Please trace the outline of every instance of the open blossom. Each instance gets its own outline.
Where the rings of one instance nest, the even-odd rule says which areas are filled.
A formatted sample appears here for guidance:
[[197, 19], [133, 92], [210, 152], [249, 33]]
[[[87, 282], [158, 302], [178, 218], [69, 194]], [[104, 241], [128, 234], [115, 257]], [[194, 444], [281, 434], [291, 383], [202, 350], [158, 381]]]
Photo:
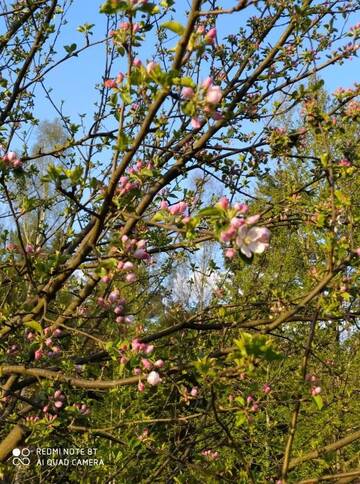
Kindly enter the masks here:
[[237, 237], [236, 238], [236, 244], [244, 255], [249, 258], [254, 254], [262, 254], [269, 245], [270, 236], [270, 232], [267, 228], [263, 227], [253, 227], [249, 228], [247, 225], [243, 225], [243, 226], [239, 228]]

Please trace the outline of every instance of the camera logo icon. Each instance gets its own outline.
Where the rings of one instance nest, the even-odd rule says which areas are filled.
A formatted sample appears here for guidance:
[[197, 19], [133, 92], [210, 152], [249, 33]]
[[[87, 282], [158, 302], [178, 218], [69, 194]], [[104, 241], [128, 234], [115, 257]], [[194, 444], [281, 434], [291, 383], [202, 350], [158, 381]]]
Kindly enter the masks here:
[[26, 466], [30, 465], [30, 460], [29, 456], [31, 452], [30, 449], [26, 448], [20, 449], [15, 447], [12, 451], [13, 458], [12, 459], [12, 463], [17, 466], [21, 465], [25, 465]]

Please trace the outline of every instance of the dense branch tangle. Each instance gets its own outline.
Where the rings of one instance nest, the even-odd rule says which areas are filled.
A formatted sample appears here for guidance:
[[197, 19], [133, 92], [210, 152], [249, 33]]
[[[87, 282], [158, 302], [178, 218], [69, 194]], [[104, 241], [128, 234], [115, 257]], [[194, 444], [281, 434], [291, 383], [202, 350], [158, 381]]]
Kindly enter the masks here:
[[[68, 2], [30, 1], [3, 12], [8, 31], [0, 40], [9, 90], [1, 100], [4, 154], [1, 185], [18, 234], [5, 235], [3, 244], [16, 241], [19, 249], [5, 249], [1, 277], [7, 292], [1, 293], [3, 313], [0, 341], [6, 357], [0, 367], [4, 394], [4, 420], [12, 406], [27, 420], [11, 420], [0, 445], [0, 460], [4, 460], [31, 430], [31, 418], [41, 417], [50, 407], [60, 421], [62, 410], [55, 410], [53, 392], [69, 392], [68, 407], [74, 407], [76, 398], [96, 404], [98, 397], [122, 409], [132, 392], [143, 393], [150, 367], [160, 369], [130, 348], [131, 340], [147, 349], [155, 341], [170, 366], [160, 372], [170, 397], [164, 402], [165, 422], [173, 422], [173, 440], [155, 475], [167, 468], [170, 475], [192, 470], [191, 452], [204, 449], [203, 459], [218, 459], [212, 449], [217, 443], [242, 458], [232, 466], [231, 474], [248, 482], [279, 476], [280, 459], [267, 443], [268, 467], [260, 470], [256, 466], [257, 444], [241, 425], [251, 425], [259, 406], [267, 412], [266, 397], [251, 405], [258, 383], [273, 372], [257, 356], [239, 356], [235, 340], [262, 337], [279, 332], [279, 346], [295, 360], [296, 339], [301, 340], [306, 322], [319, 320], [319, 325], [355, 325], [359, 314], [355, 295], [347, 287], [358, 269], [355, 203], [347, 200], [347, 174], [348, 164], [336, 165], [346, 147], [353, 170], [357, 167], [356, 148], [347, 140], [333, 147], [328, 145], [355, 120], [346, 111], [357, 98], [355, 90], [339, 98], [332, 109], [310, 104], [320, 99], [321, 86], [314, 83], [297, 91], [299, 82], [312, 79], [323, 70], [355, 53], [355, 46], [324, 56], [332, 42], [346, 38], [324, 23], [342, 7], [345, 15], [357, 8], [334, 1], [323, 5], [307, 0], [289, 6], [282, 2], [240, 2], [226, 10], [213, 1], [193, 0], [183, 24], [160, 23], [172, 15], [171, 1], [156, 12], [145, 8], [141, 23], [135, 9], [148, 2], [119, 2], [119, 17], [109, 17], [107, 38], [90, 43], [91, 27], [84, 27], [85, 46], [67, 47], [68, 56], [58, 57], [51, 51], [66, 18]], [[230, 197], [249, 202], [251, 216], [261, 212], [257, 230], [271, 229], [275, 263], [268, 255], [255, 255], [252, 267], [245, 266], [247, 241], [236, 242], [243, 256], [223, 261], [218, 252], [209, 265], [219, 287], [211, 296], [214, 306], [204, 299], [193, 304], [191, 290], [187, 302], [178, 303], [175, 272], [187, 256], [195, 258], [207, 242], [230, 244], [223, 236], [228, 206], [211, 213], [216, 203], [206, 191], [212, 176]], [[108, 49], [105, 68], [98, 90], [100, 99], [91, 128], [71, 121], [63, 106], [57, 106], [47, 85], [48, 74], [61, 69], [64, 63], [104, 43]], [[23, 164], [12, 179], [5, 155], [20, 139], [25, 146], [31, 138], [31, 130], [21, 135], [22, 118], [32, 120], [32, 97], [41, 85], [66, 131], [66, 139], [33, 153], [29, 148], [22, 155]], [[341, 445], [317, 445], [321, 449], [295, 458], [296, 433], [303, 407], [311, 414], [306, 390], [291, 389], [289, 400], [295, 407], [281, 478], [324, 452], [341, 449]], [[305, 369], [316, 361], [326, 376], [338, 376], [319, 354], [315, 339], [307, 348], [299, 385], [307, 385]], [[138, 46], [153, 27], [160, 57], [144, 66], [138, 63]], [[291, 112], [299, 105], [306, 111], [305, 128], [275, 131], [283, 113]], [[247, 20], [241, 29], [226, 40], [215, 39], [214, 24], [232, 18]], [[187, 221], [174, 218], [164, 203], [159, 217], [159, 201], [172, 198], [183, 198], [189, 207]], [[177, 405], [200, 406], [199, 419], [183, 417], [185, 429], [177, 430]], [[87, 432], [91, 427], [76, 424], [76, 418], [86, 418], [86, 404], [82, 414], [62, 421], [61, 431]], [[26, 176], [35, 178], [33, 189], [41, 203], [24, 202], [19, 186], [26, 192]], [[53, 234], [44, 220], [57, 202], [63, 208]], [[54, 356], [55, 331], [65, 350], [61, 364], [45, 356], [48, 347]], [[125, 446], [124, 439], [95, 425], [94, 436]], [[272, 378], [280, 387], [273, 397], [281, 408], [283, 391], [277, 375], [287, 367], [287, 362], [275, 369]], [[117, 61], [126, 63], [126, 74], [111, 83]], [[111, 304], [115, 302], [119, 321], [134, 317], [134, 323], [117, 327]], [[191, 284], [195, 287], [205, 272], [194, 263]], [[170, 50], [165, 32], [176, 32], [175, 48]], [[145, 257], [136, 258], [134, 248], [126, 245], [133, 238], [140, 252], [145, 249]], [[75, 368], [76, 352], [84, 354], [84, 368]], [[24, 40], [13, 61], [12, 52], [18, 35]], [[204, 435], [190, 444], [195, 424]], [[299, 262], [293, 255], [294, 239], [299, 238]], [[227, 412], [227, 397], [238, 405], [236, 411]], [[267, 413], [265, 427], [270, 434], [274, 422]], [[12, 287], [20, 300], [16, 305], [9, 300]], [[133, 368], [136, 357], [144, 367], [141, 372]], [[251, 448], [248, 456], [242, 445], [243, 436]], [[154, 256], [154, 266], [138, 261]], [[326, 200], [330, 191], [332, 205], [330, 217]], [[52, 194], [42, 199], [39, 185]], [[178, 450], [180, 458], [172, 464], [167, 464]], [[204, 203], [211, 209], [198, 216]], [[256, 126], [253, 134], [246, 124], [250, 121]], [[117, 288], [127, 300], [120, 304]], [[208, 430], [204, 421], [210, 414], [212, 419]], [[138, 274], [122, 268], [125, 262]], [[108, 389], [114, 391], [114, 404], [110, 399]], [[150, 394], [149, 412], [155, 412]], [[345, 443], [354, 444], [354, 432]], [[132, 187], [121, 192], [130, 179]], [[210, 74], [207, 86], [200, 82]], [[282, 277], [283, 265], [289, 279]]]

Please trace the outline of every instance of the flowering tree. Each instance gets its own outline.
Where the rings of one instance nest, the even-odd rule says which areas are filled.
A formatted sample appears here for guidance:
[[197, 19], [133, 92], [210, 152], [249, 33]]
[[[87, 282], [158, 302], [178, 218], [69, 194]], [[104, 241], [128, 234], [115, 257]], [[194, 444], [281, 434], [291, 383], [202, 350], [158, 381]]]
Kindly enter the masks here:
[[[62, 57], [59, 42], [73, 2], [66, 0], [1, 1], [1, 19], [5, 32], [0, 38], [2, 59], [0, 131], [1, 155], [1, 389], [2, 393], [0, 458], [5, 476], [51, 482], [314, 482], [318, 479], [357, 479], [356, 461], [360, 435], [355, 416], [360, 412], [356, 374], [359, 369], [358, 295], [359, 231], [359, 86], [338, 89], [328, 101], [322, 88], [321, 72], [356, 56], [360, 27], [343, 28], [360, 10], [358, 1], [231, 1], [193, 0], [190, 6], [171, 0], [107, 0], [99, 10], [106, 19], [106, 36], [96, 40], [92, 23], [79, 26], [84, 45], [68, 44]], [[84, 115], [78, 125], [56, 101], [46, 82], [50, 76], [100, 44], [106, 45], [104, 72], [99, 70], [95, 108], [91, 122]], [[193, 283], [209, 276], [210, 294], [201, 301], [178, 299], [176, 270], [187, 261], [202, 277], [192, 276]], [[54, 138], [48, 137], [31, 149], [40, 89], [56, 113], [61, 128]], [[97, 461], [90, 464], [36, 462], [38, 448], [95, 448]], [[23, 447], [29, 448], [33, 466], [15, 466], [12, 457]], [[207, 270], [197, 264], [196, 252], [212, 244]], [[220, 197], [211, 196], [210, 181], [216, 181]]]

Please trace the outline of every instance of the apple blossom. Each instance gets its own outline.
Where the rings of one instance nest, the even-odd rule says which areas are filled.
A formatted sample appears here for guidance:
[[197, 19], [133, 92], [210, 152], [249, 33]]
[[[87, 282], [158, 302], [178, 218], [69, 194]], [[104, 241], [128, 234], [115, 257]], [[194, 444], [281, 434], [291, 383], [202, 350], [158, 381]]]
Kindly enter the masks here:
[[213, 79], [211, 77], [207, 77], [202, 83], [202, 85], [201, 85], [204, 90], [208, 90], [213, 84]]
[[221, 100], [222, 96], [222, 92], [220, 87], [218, 86], [210, 86], [207, 91], [206, 94], [205, 101], [210, 104], [213, 105], [218, 105]]
[[314, 396], [319, 395], [321, 392], [321, 387], [319, 386], [315, 387], [312, 387], [311, 390], [311, 395]]
[[37, 349], [39, 350], [36, 350], [34, 354], [34, 358], [35, 360], [39, 360], [41, 359], [43, 355], [43, 351], [41, 349]]
[[145, 388], [145, 384], [141, 381], [139, 381], [138, 384], [138, 391], [140, 392], [144, 392]]
[[221, 209], [225, 210], [229, 208], [230, 204], [230, 203], [227, 197], [221, 197], [218, 201], [216, 205], [220, 207]]
[[141, 363], [145, 369], [151, 369], [153, 365], [148, 359], [144, 358], [142, 358], [141, 361]]
[[142, 63], [140, 59], [136, 58], [133, 61], [133, 66], [137, 68], [141, 67]]
[[164, 361], [162, 359], [158, 359], [160, 360], [155, 361], [154, 366], [157, 368], [162, 368], [164, 365]]
[[159, 68], [159, 64], [153, 61], [151, 61], [147, 64], [146, 69], [146, 71], [148, 75], [150, 75], [152, 74]]
[[238, 229], [236, 240], [236, 245], [245, 256], [249, 258], [254, 254], [262, 254], [269, 245], [270, 236], [270, 232], [267, 228], [263, 227], [254, 227], [250, 228], [244, 225]]
[[182, 97], [185, 99], [192, 99], [195, 94], [194, 90], [190, 87], [184, 87], [181, 92]]
[[226, 249], [225, 253], [225, 257], [229, 258], [233, 258], [237, 255], [237, 251], [233, 248], [229, 248], [227, 249]]
[[205, 42], [208, 44], [213, 44], [215, 41], [217, 33], [216, 28], [212, 28], [206, 33], [205, 38]]
[[110, 89], [111, 88], [116, 88], [117, 86], [116, 81], [111, 79], [107, 79], [104, 81], [104, 85], [105, 87]]
[[200, 129], [202, 125], [202, 124], [201, 120], [197, 117], [193, 117], [191, 120], [191, 126], [195, 129]]
[[154, 386], [160, 383], [161, 381], [160, 375], [155, 371], [151, 371], [148, 376], [147, 378], [147, 382], [151, 385]]

